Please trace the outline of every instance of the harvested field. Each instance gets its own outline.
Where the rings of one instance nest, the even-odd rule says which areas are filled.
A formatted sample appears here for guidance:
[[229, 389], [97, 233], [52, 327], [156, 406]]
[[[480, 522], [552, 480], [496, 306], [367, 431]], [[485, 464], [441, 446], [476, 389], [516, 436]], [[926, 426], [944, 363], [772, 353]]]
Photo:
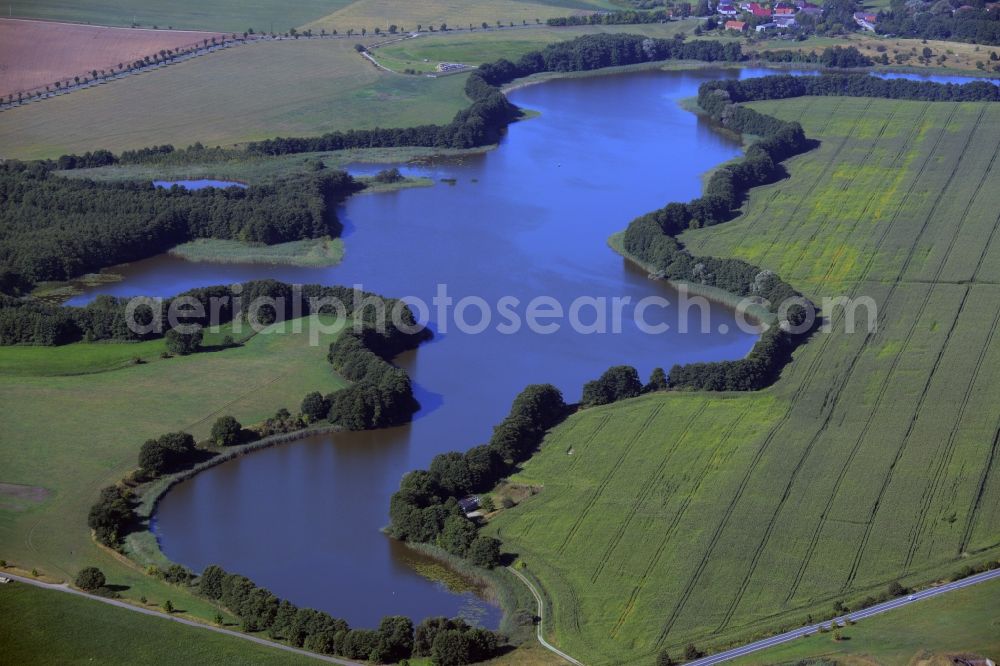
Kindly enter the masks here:
[[222, 33], [118, 28], [14, 19], [0, 19], [0, 96], [27, 91], [59, 81], [72, 81], [75, 76], [90, 78], [92, 70], [116, 70], [119, 66], [163, 50], [191, 46], [207, 38], [218, 37]]

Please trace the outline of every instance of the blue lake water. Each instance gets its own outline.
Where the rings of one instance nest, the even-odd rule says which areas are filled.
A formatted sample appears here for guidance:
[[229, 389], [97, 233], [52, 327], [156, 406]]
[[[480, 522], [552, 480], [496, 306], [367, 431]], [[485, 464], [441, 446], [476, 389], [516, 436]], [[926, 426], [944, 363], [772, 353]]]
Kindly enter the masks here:
[[[513, 124], [498, 149], [479, 155], [402, 169], [407, 173], [455, 183], [351, 197], [339, 210], [347, 252], [343, 264], [330, 268], [193, 263], [165, 255], [121, 268], [125, 280], [89, 291], [73, 301], [81, 304], [99, 293], [169, 296], [193, 287], [269, 277], [289, 281], [355, 285], [391, 296], [417, 296], [429, 302], [442, 283], [455, 300], [476, 295], [492, 303], [506, 295], [525, 301], [546, 294], [565, 304], [580, 296], [600, 298], [660, 296], [676, 303], [677, 293], [614, 254], [605, 240], [636, 216], [670, 202], [699, 196], [703, 172], [740, 154], [740, 145], [677, 105], [705, 80], [784, 73], [788, 70], [730, 69], [680, 72], [651, 72], [557, 80], [516, 90], [509, 96], [517, 105], [540, 112], [539, 117]], [[564, 329], [545, 335], [524, 331], [509, 335], [490, 330], [473, 336], [449, 329], [430, 311], [430, 322], [439, 333], [432, 342], [396, 360], [411, 373], [423, 408], [409, 426], [379, 431], [315, 437], [230, 461], [177, 486], [162, 500], [153, 528], [167, 557], [199, 571], [211, 563], [241, 573], [300, 605], [323, 609], [358, 626], [373, 626], [387, 613], [414, 617], [464, 614], [496, 627], [500, 613], [471, 592], [451, 590], [424, 574], [430, 562], [379, 532], [387, 521], [388, 499], [407, 470], [426, 467], [435, 454], [484, 443], [518, 391], [531, 382], [551, 382], [563, 389], [569, 402], [579, 400], [582, 385], [614, 364], [631, 363], [645, 378], [654, 367], [742, 357], [757, 338], [738, 329], [729, 310], [712, 306], [707, 332], [649, 334], [627, 321], [620, 334], [586, 335]], [[386, 165], [354, 165], [355, 173], [373, 173]], [[677, 322], [676, 307], [662, 313], [664, 322]]]
[[172, 181], [158, 180], [153, 180], [153, 185], [157, 187], [168, 188], [176, 186], [189, 190], [197, 190], [209, 188], [223, 188], [236, 187], [245, 189], [248, 185], [234, 181], [230, 181], [207, 179], [194, 179], [192, 180], [176, 180]]

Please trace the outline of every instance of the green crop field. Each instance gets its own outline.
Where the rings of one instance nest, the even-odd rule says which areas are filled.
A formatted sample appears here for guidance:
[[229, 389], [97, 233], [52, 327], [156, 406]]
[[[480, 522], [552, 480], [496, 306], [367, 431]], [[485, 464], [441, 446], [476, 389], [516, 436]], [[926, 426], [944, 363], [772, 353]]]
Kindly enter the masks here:
[[82, 566], [96, 565], [104, 569], [110, 583], [130, 587], [122, 594], [134, 600], [143, 595], [158, 603], [169, 597], [178, 608], [211, 619], [217, 610], [201, 599], [149, 576], [94, 544], [86, 524], [88, 511], [100, 488], [115, 482], [136, 466], [137, 451], [145, 439], [180, 429], [204, 438], [217, 417], [229, 413], [245, 424], [257, 423], [284, 406], [294, 410], [308, 391], [331, 391], [345, 384], [326, 363], [325, 352], [333, 334], [320, 334], [318, 346], [311, 346], [308, 325], [299, 333], [270, 329], [249, 339], [242, 347], [150, 362], [94, 374], [53, 376], [59, 369], [88, 367], [91, 371], [113, 362], [116, 348], [129, 360], [135, 348], [153, 344], [77, 344], [59, 348], [4, 348], [0, 367], [7, 369], [19, 354], [42, 351], [16, 368], [16, 374], [0, 374], [0, 399], [5, 407], [0, 424], [0, 457], [4, 462], [4, 486], [0, 488], [0, 557], [22, 568], [37, 567], [43, 575], [69, 581]]
[[63, 0], [12, 0], [5, 9], [14, 17], [32, 18], [116, 26], [126, 26], [137, 24], [141, 26], [193, 30], [199, 29], [229, 32], [242, 32], [251, 28], [258, 32], [284, 32], [326, 15], [349, 4], [353, 0], [298, 0], [292, 3], [282, 3], [271, 0], [176, 0], [172, 2], [156, 2], [152, 0], [135, 0], [125, 3], [114, 0], [97, 0], [92, 2], [68, 3]]
[[145, 615], [64, 593], [35, 588], [25, 584], [11, 583], [0, 587], [0, 614], [5, 618], [0, 630], [0, 643], [4, 644], [4, 663], [31, 664], [55, 663], [64, 664], [182, 663], [243, 664], [316, 664], [314, 659], [256, 644], [252, 642]]
[[300, 136], [353, 128], [394, 127], [447, 122], [469, 103], [463, 92], [465, 75], [434, 79], [381, 72], [354, 51], [350, 40], [302, 40], [258, 43], [230, 49], [100, 86], [0, 113], [0, 158], [43, 158], [101, 148], [116, 151], [167, 143], [182, 147], [199, 141], [209, 147], [283, 136]]
[[1000, 287], [1000, 248], [995, 240], [1000, 200], [999, 105], [807, 98], [755, 105], [768, 113], [800, 121], [821, 146], [786, 163], [790, 178], [753, 191], [741, 217], [718, 227], [690, 232], [683, 239], [694, 253], [741, 257], [777, 272], [810, 297], [868, 297], [877, 307], [877, 331], [867, 332], [865, 307], [858, 310], [857, 332], [846, 334], [842, 308], [832, 312], [832, 331], [819, 333], [799, 351], [774, 388], [750, 395], [660, 394], [580, 413], [552, 432], [539, 454], [525, 465], [519, 480], [544, 486], [541, 493], [495, 520], [492, 527], [525, 562], [551, 601], [553, 642], [590, 664], [650, 661], [656, 649], [680, 650], [691, 640], [703, 648], [732, 643], [831, 609], [834, 601], [854, 602], [896, 580], [917, 585], [1000, 554], [999, 390], [990, 369], [1000, 365]]
[[832, 633], [820, 633], [731, 662], [742, 665], [790, 664], [810, 660], [826, 660], [849, 664], [953, 664], [947, 657], [954, 655], [977, 655], [997, 660], [1000, 656], [1000, 581], [992, 581], [963, 589], [882, 615], [875, 616], [841, 630], [841, 641], [834, 641]]

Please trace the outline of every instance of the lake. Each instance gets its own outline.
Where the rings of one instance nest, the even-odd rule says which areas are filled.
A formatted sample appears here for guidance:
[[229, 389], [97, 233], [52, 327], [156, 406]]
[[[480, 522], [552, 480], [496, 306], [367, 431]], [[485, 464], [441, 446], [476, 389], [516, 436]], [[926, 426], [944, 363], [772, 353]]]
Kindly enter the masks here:
[[[286, 281], [355, 285], [390, 296], [417, 296], [429, 302], [441, 284], [455, 300], [474, 295], [493, 303], [507, 295], [526, 301], [543, 294], [565, 304], [580, 296], [599, 298], [661, 296], [676, 302], [676, 293], [609, 250], [605, 240], [636, 216], [673, 201], [699, 196], [703, 172], [740, 154], [740, 145], [678, 106], [678, 99], [694, 96], [702, 80], [775, 74], [772, 70], [730, 69], [680, 72], [646, 72], [554, 80], [511, 92], [513, 102], [541, 115], [512, 125], [499, 148], [478, 156], [402, 169], [407, 174], [434, 178], [436, 186], [352, 197], [339, 210], [347, 253], [342, 265], [330, 268], [192, 263], [165, 255], [116, 269], [125, 280], [96, 288], [103, 294], [169, 296], [193, 287], [270, 277]], [[708, 332], [647, 334], [627, 320], [620, 334], [582, 334], [565, 327], [549, 335], [524, 330], [508, 335], [491, 328], [477, 335], [463, 333], [430, 315], [436, 339], [396, 360], [411, 373], [422, 408], [411, 425], [382, 431], [318, 436], [255, 453], [216, 467], [172, 489], [161, 502], [152, 527], [166, 556], [197, 571], [212, 563], [242, 574], [299, 605], [321, 609], [361, 627], [374, 627], [383, 615], [463, 615], [495, 628], [500, 612], [471, 590], [439, 581], [435, 564], [383, 535], [389, 497], [406, 471], [427, 466], [435, 454], [482, 444], [508, 410], [512, 399], [527, 383], [550, 382], [562, 388], [568, 401], [578, 401], [583, 383], [615, 364], [634, 364], [644, 380], [655, 366], [743, 357], [757, 340], [754, 333], [740, 331], [726, 308], [712, 307]], [[374, 173], [385, 165], [353, 165], [354, 173]], [[665, 322], [676, 322], [676, 307], [660, 314]], [[84, 302], [98, 292], [91, 290], [73, 301]]]
[[154, 187], [169, 188], [176, 186], [189, 190], [197, 190], [209, 188], [218, 188], [222, 189], [231, 187], [235, 187], [243, 189], [247, 188], [246, 184], [235, 181], [229, 181], [209, 179], [196, 179], [192, 180], [176, 180], [172, 181], [158, 180], [153, 181]]

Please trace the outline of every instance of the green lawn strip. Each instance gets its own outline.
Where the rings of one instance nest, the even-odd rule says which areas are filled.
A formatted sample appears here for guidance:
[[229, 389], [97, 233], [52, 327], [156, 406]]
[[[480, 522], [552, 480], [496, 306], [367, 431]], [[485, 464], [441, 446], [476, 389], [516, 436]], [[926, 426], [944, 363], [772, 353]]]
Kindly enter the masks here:
[[16, 582], [0, 586], [0, 614], [5, 619], [0, 628], [0, 640], [4, 647], [4, 661], [21, 664], [94, 664], [151, 663], [276, 664], [316, 664], [316, 660], [233, 637], [208, 631], [57, 591], [45, 590]]

